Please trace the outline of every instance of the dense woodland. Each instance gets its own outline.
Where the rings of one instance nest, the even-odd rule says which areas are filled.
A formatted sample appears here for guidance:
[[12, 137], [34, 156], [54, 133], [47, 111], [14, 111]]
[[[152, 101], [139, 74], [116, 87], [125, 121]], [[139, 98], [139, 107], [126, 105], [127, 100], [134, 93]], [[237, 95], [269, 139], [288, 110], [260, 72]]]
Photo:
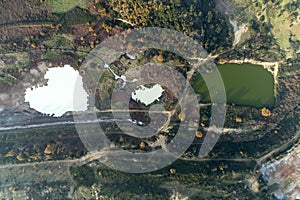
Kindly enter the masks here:
[[105, 9], [108, 15], [106, 23], [113, 26], [117, 24], [122, 27], [127, 28], [146, 27], [150, 26], [166, 28], [178, 31], [188, 35], [201, 42], [207, 51], [212, 52], [222, 51], [230, 48], [232, 43], [233, 37], [232, 27], [231, 27], [223, 13], [216, 11], [214, 1], [202, 0], [187, 1], [181, 0], [161, 1], [147, 0], [149, 1], [139, 0], [131, 0], [127, 1], [123, 0], [114, 0], [99, 4], [100, 9]]
[[[7, 86], [17, 82], [20, 72], [31, 67], [36, 60], [64, 58], [71, 58], [80, 65], [87, 53], [107, 37], [127, 29], [151, 26], [173, 29], [188, 35], [201, 42], [208, 52], [214, 54], [221, 54], [219, 59], [237, 59], [250, 58], [266, 61], [281, 61], [285, 59], [285, 55], [271, 33], [272, 26], [265, 22], [266, 16], [262, 16], [258, 19], [252, 17], [248, 23], [250, 35], [249, 39], [233, 48], [233, 29], [225, 15], [216, 9], [215, 1], [205, 0], [165, 0], [161, 1], [149, 0], [99, 0], [91, 10], [78, 7], [64, 13], [51, 13], [46, 9], [40, 11], [27, 9], [25, 5], [20, 2], [20, 6], [25, 6], [19, 17], [20, 21], [15, 25], [43, 24], [42, 28], [30, 28], [28, 32], [18, 35], [16, 31], [11, 28], [7, 29], [9, 37], [0, 37], [0, 43], [1, 60], [6, 64], [7, 68], [0, 68], [0, 84]], [[69, 172], [74, 183], [74, 195], [96, 197], [90, 193], [93, 185], [101, 184], [102, 190], [99, 194], [107, 198], [114, 198], [120, 195], [129, 199], [140, 199], [142, 194], [146, 198], [154, 198], [169, 197], [170, 191], [160, 187], [167, 180], [171, 182], [181, 182], [185, 187], [196, 188], [198, 193], [191, 199], [199, 199], [204, 196], [208, 198], [239, 198], [246, 194], [253, 198], [265, 198], [266, 191], [262, 189], [261, 197], [254, 195], [249, 189], [245, 189], [246, 182], [238, 182], [245, 179], [247, 174], [251, 174], [254, 167], [252, 162], [248, 163], [215, 161], [211, 162], [188, 162], [180, 160], [172, 165], [154, 173], [141, 176], [129, 175], [109, 169], [104, 166], [93, 167], [87, 166], [70, 168]], [[285, 117], [273, 130], [268, 132], [263, 139], [254, 138], [253, 141], [232, 142], [230, 136], [222, 137], [208, 157], [213, 159], [224, 158], [241, 159], [246, 158], [253, 159], [257, 158], [288, 141], [299, 127], [299, 108], [289, 113], [290, 105], [295, 103], [297, 92], [296, 83], [299, 79], [298, 71], [300, 62], [299, 57], [287, 60], [290, 65], [284, 64], [281, 70], [278, 98], [283, 100], [277, 102], [278, 106], [283, 103], [281, 110], [271, 112], [274, 117]], [[35, 129], [21, 134], [12, 132], [2, 135], [0, 139], [1, 146], [6, 147], [0, 149], [0, 162], [16, 164], [43, 161], [76, 159], [86, 154], [86, 150], [76, 135], [74, 128], [65, 126], [59, 130]], [[258, 109], [245, 107], [235, 107], [231, 106], [227, 116], [226, 126], [239, 128], [240, 124], [236, 119], [237, 114], [241, 114], [244, 121], [255, 119], [269, 121], [262, 117]], [[55, 198], [62, 194], [66, 197], [71, 193], [68, 189], [65, 182], [56, 182], [56, 188], [53, 183], [52, 192], [46, 194], [42, 197]], [[185, 158], [196, 157], [203, 138], [197, 138], [185, 155]], [[45, 182], [31, 186], [32, 198], [42, 198], [38, 195], [41, 190], [50, 190]], [[131, 148], [133, 142], [121, 134], [113, 137], [120, 142], [116, 144]], [[285, 9], [290, 10], [292, 16], [298, 16], [299, 0], [285, 5]], [[210, 107], [201, 110], [203, 124], [208, 127], [210, 114]], [[29, 57], [16, 63], [15, 58], [22, 58], [19, 53], [24, 53]], [[164, 52], [163, 57], [167, 60], [175, 58]], [[178, 170], [175, 174], [169, 173], [169, 167]], [[33, 1], [39, 6], [44, 6], [43, 1]], [[297, 48], [300, 44], [299, 40], [292, 43]], [[2, 25], [11, 23], [15, 26], [14, 22], [4, 21]], [[271, 0], [275, 4], [279, 4], [283, 1]], [[150, 57], [158, 51], [150, 52]], [[36, 136], [34, 141], [32, 135]], [[264, 0], [265, 3], [271, 2]], [[66, 35], [73, 37], [64, 37]]]

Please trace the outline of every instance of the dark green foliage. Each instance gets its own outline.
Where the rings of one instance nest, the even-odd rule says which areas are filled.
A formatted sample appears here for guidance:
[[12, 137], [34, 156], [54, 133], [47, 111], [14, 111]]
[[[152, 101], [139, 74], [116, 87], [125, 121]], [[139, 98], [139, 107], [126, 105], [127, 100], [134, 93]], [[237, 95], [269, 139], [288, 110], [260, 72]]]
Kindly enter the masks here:
[[95, 21], [95, 16], [91, 15], [87, 10], [77, 7], [76, 7], [71, 10], [67, 12], [63, 13], [55, 13], [53, 14], [59, 18], [58, 22], [62, 23], [62, 27], [67, 27], [71, 25], [78, 24]]
[[70, 172], [73, 177], [73, 181], [74, 180], [76, 185], [79, 186], [83, 185], [84, 186], [90, 187], [97, 182], [96, 176], [95, 173], [95, 169], [92, 168], [86, 165], [79, 167], [72, 167], [70, 168]]
[[[131, 22], [134, 27], [157, 27], [166, 28], [178, 31], [193, 37], [203, 44], [204, 48], [209, 52], [218, 52], [231, 48], [233, 39], [233, 31], [231, 26], [227, 21], [224, 14], [216, 11], [214, 1], [204, 0], [187, 1], [183, 0], [163, 1], [157, 5], [150, 0], [149, 1], [137, 0], [126, 4], [129, 10], [134, 10], [134, 6], [144, 5], [149, 14], [143, 15], [139, 22], [139, 13], [133, 13], [136, 17], [125, 15], [122, 9], [118, 10], [115, 8], [117, 4], [107, 4], [110, 14], [111, 20], [125, 18], [126, 21]], [[118, 24], [126, 29], [129, 25], [127, 23]]]

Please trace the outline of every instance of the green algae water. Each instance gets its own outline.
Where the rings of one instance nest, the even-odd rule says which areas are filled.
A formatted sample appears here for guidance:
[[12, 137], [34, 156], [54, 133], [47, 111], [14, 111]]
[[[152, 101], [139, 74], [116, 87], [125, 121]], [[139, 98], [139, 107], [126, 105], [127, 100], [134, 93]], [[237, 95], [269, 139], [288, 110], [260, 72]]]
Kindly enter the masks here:
[[[243, 64], [227, 64], [219, 65], [218, 68], [223, 80], [226, 91], [227, 99], [227, 103], [245, 106], [252, 106], [257, 108], [268, 107], [270, 108], [274, 106], [275, 101], [274, 92], [274, 79], [272, 74], [261, 66], [245, 63]], [[210, 96], [208, 90], [204, 81], [200, 74], [191, 82], [196, 93], [199, 93], [201, 96], [201, 101], [206, 102], [210, 102]]]

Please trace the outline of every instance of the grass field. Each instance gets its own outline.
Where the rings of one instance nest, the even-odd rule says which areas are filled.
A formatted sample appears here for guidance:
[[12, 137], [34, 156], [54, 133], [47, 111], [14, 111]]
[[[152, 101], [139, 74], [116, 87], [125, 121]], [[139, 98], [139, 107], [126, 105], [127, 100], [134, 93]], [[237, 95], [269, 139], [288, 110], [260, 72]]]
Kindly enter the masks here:
[[299, 10], [288, 10], [286, 6], [294, 1], [292, 0], [283, 0], [280, 4], [273, 3], [270, 1], [264, 5], [261, 1], [262, 8], [256, 8], [258, 13], [263, 10], [260, 15], [257, 15], [258, 19], [263, 15], [265, 15], [265, 22], [272, 24], [272, 33], [277, 41], [280, 47], [285, 53], [287, 58], [291, 58], [295, 57], [295, 53], [300, 50], [300, 47], [297, 49], [294, 48], [292, 44], [293, 41], [300, 40], [300, 17], [295, 15], [298, 11], [298, 15], [300, 14]]
[[[256, 1], [248, 0], [231, 0], [227, 1], [223, 0], [217, 0], [220, 2], [227, 2], [228, 6], [223, 8], [227, 11], [226, 12], [231, 14], [237, 22], [249, 24], [251, 20], [256, 20], [260, 25], [265, 24], [271, 28], [269, 34], [273, 36], [282, 51], [285, 55], [286, 59], [291, 58], [297, 58], [296, 52], [300, 52], [300, 48], [295, 41], [300, 40], [300, 14], [299, 5], [298, 8], [295, 0], [260, 0]], [[235, 9], [230, 9], [233, 7]]]
[[52, 12], [57, 13], [61, 13], [66, 12], [70, 10], [76, 6], [78, 6], [82, 8], [86, 8], [87, 6], [87, 1], [85, 0], [46, 0], [45, 2], [52, 8]]

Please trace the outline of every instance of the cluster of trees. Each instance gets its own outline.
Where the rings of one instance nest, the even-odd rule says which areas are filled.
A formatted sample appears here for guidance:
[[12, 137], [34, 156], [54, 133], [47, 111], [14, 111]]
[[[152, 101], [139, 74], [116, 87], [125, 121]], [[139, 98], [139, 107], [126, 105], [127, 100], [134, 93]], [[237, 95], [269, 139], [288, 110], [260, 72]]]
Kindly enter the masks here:
[[230, 24], [228, 24], [224, 15], [216, 11], [214, 1], [204, 0], [195, 0], [191, 1], [179, 0], [162, 1], [150, 0], [111, 0], [113, 1], [100, 2], [96, 5], [101, 9], [106, 9], [107, 13], [107, 23], [114, 25], [118, 25], [124, 28], [135, 28], [152, 26], [166, 28], [179, 31], [194, 38], [203, 43], [204, 48], [210, 52], [215, 51], [222, 51], [231, 47], [233, 36], [233, 32]]
[[229, 57], [231, 60], [236, 59], [242, 59], [247, 58], [259, 60], [270, 61], [270, 62], [284, 59], [285, 56], [280, 47], [278, 43], [274, 38], [271, 32], [272, 25], [265, 22], [261, 22], [253, 19], [249, 23], [249, 32], [251, 33], [250, 38], [236, 46], [234, 50], [219, 56], [217, 60], [221, 59], [227, 60]]

